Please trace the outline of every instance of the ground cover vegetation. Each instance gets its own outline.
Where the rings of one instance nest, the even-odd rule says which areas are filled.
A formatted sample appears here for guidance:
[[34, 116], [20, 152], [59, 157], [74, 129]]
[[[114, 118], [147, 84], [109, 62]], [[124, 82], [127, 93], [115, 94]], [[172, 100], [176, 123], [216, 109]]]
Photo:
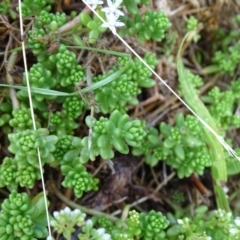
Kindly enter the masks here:
[[[240, 79], [239, 72], [240, 50], [240, 6], [238, 1], [218, 0], [214, 1], [126, 0], [105, 1], [93, 0], [80, 1], [76, 0], [22, 0], [21, 7], [17, 1], [5, 0], [0, 4], [0, 212], [0, 240], [64, 239], [97, 240], [216, 240], [220, 239], [231, 240], [240, 239], [240, 227], [239, 182], [240, 164], [238, 159], [231, 156], [231, 146], [239, 157], [240, 97]], [[122, 43], [121, 38], [141, 56], [145, 64]], [[172, 88], [192, 110], [188, 109], [164, 84]], [[26, 49], [27, 69], [24, 65], [24, 42]], [[150, 69], [154, 70], [165, 82], [160, 82]], [[209, 128], [204, 125], [193, 112], [208, 124]], [[229, 146], [223, 146], [223, 137]]]

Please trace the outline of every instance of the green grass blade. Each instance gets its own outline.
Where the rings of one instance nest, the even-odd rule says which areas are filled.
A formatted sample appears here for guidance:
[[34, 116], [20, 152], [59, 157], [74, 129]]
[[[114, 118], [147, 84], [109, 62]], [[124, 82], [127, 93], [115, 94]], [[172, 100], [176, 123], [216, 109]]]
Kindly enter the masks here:
[[120, 52], [104, 49], [95, 48], [91, 47], [83, 46], [66, 46], [67, 48], [76, 49], [82, 49], [91, 51], [98, 52], [106, 54], [118, 56], [122, 57], [126, 57], [130, 58], [130, 54]]
[[121, 69], [112, 74], [106, 78], [98, 82], [94, 83], [87, 87], [79, 91], [82, 93], [86, 93], [97, 89], [113, 81], [123, 73], [126, 69], [126, 67], [125, 67]]
[[[211, 156], [212, 162], [211, 172], [212, 174], [215, 194], [218, 207], [227, 211], [231, 211], [230, 210], [228, 202], [225, 192], [224, 192], [221, 184], [227, 180], [227, 171], [224, 152], [223, 147], [213, 134], [205, 127], [203, 127], [204, 136], [207, 144], [209, 147], [209, 152]], [[187, 35], [186, 35], [183, 40], [179, 49], [177, 57], [177, 69], [182, 90], [184, 94], [184, 98], [186, 102], [201, 118], [203, 120], [217, 133], [218, 131], [214, 121], [205, 105], [203, 103], [198, 96], [192, 84], [189, 80], [187, 74], [187, 70], [185, 69], [180, 55], [183, 44], [186, 39]]]
[[[69, 96], [70, 94], [71, 93], [67, 93], [53, 90], [49, 89], [45, 89], [41, 88], [31, 87], [31, 92], [34, 93], [45, 95], [54, 96]], [[6, 84], [0, 84], [0, 87], [4, 87], [13, 88], [15, 89], [27, 91], [27, 87], [25, 86], [14, 85]]]
[[[71, 93], [67, 93], [49, 89], [45, 89], [41, 88], [31, 87], [31, 92], [34, 93], [45, 95], [54, 96], [68, 96], [79, 95], [79, 91], [81, 93], [86, 93], [97, 89], [113, 81], [123, 73], [126, 69], [126, 67], [123, 67], [123, 68], [119, 70], [102, 80], [96, 83], [94, 83], [87, 87], [75, 92]], [[4, 84], [0, 84], [0, 87], [5, 87], [12, 88], [20, 90], [24, 90], [27, 91], [27, 87], [26, 86], [14, 85]]]

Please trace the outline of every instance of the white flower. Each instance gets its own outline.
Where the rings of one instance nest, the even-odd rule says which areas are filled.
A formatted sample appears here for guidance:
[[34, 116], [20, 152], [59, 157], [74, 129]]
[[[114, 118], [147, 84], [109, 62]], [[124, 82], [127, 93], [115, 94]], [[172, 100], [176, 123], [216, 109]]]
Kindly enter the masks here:
[[80, 215], [81, 213], [81, 211], [79, 209], [75, 209], [73, 212], [74, 215]]
[[238, 229], [237, 229], [233, 227], [234, 228], [230, 228], [229, 231], [229, 232], [231, 236], [235, 236], [238, 232]]
[[236, 217], [234, 221], [235, 223], [239, 228], [240, 224], [240, 217], [237, 217], [237, 219]]
[[58, 211], [54, 211], [53, 214], [53, 216], [57, 219], [60, 213]]
[[184, 218], [182, 219], [178, 219], [177, 221], [179, 225], [183, 225], [184, 228], [187, 228], [185, 227], [189, 225], [189, 219], [188, 218]]
[[122, 2], [122, 0], [117, 0], [113, 3], [111, 0], [107, 0], [108, 7], [102, 8], [102, 11], [105, 12], [106, 15], [111, 14], [113, 14], [119, 17], [119, 16], [123, 16], [124, 14], [123, 12], [118, 9], [120, 5]]
[[93, 6], [92, 7], [94, 10], [97, 6], [98, 5], [103, 4], [103, 1], [99, 0], [83, 0], [83, 2], [88, 4]]
[[64, 209], [59, 212], [62, 213], [71, 214], [71, 209], [69, 207], [65, 207]]
[[178, 224], [183, 225], [183, 223], [184, 223], [182, 219], [179, 219], [177, 220]]
[[101, 228], [97, 229], [97, 231], [99, 235], [103, 235], [105, 233], [105, 229], [104, 228]]
[[101, 236], [101, 239], [104, 240], [110, 240], [111, 238], [111, 236], [109, 234], [105, 233], [105, 229], [104, 228], [100, 228], [98, 229], [97, 230], [97, 231], [100, 236], [99, 237]]
[[89, 219], [86, 221], [86, 225], [89, 226], [93, 226], [93, 223], [91, 219]]
[[104, 234], [103, 236], [103, 240], [110, 240], [111, 239], [111, 235], [109, 234]]
[[110, 13], [106, 15], [107, 20], [105, 20], [107, 21], [100, 26], [104, 27], [108, 27], [113, 33], [114, 34], [116, 34], [116, 27], [120, 27], [124, 26], [124, 23], [123, 23], [119, 21], [118, 22], [118, 18], [119, 16], [112, 13]]
[[49, 236], [45, 239], [48, 240], [56, 240], [51, 236]]

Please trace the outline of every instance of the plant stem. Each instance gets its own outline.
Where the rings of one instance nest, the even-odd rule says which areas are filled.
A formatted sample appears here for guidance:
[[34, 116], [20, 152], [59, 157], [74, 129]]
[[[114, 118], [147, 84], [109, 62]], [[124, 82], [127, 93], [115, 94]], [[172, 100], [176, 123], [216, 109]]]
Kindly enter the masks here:
[[[80, 17], [79, 15], [75, 17], [72, 21], [68, 22], [64, 25], [62, 26], [58, 29], [58, 33], [61, 34], [68, 31], [72, 30], [73, 28], [79, 24], [80, 24]], [[92, 11], [87, 7], [85, 7], [82, 12], [89, 13]]]
[[[15, 51], [11, 53], [10, 58], [9, 56], [8, 64], [6, 64], [6, 82], [9, 84], [13, 85], [14, 83], [14, 81], [12, 77], [9, 73], [13, 68], [16, 62], [17, 58], [17, 51], [16, 53]], [[19, 106], [19, 102], [16, 96], [16, 90], [14, 88], [10, 88], [9, 90], [9, 94], [12, 102], [13, 108], [13, 109], [17, 109], [21, 106]]]
[[118, 218], [115, 217], [99, 211], [97, 210], [88, 208], [80, 205], [70, 200], [61, 193], [58, 190], [55, 185], [53, 181], [51, 179], [50, 184], [50, 185], [53, 191], [57, 196], [59, 198], [68, 205], [75, 209], [79, 209], [84, 212], [91, 215], [101, 216], [105, 216], [106, 217], [112, 221], [116, 221]]

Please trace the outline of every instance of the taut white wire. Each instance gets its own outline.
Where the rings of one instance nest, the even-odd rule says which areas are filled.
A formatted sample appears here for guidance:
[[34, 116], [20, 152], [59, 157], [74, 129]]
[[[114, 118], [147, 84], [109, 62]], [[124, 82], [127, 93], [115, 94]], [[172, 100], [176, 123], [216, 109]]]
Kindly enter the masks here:
[[[21, 0], [18, 0], [19, 6], [19, 12], [20, 24], [20, 28], [22, 44], [22, 49], [24, 65], [26, 80], [28, 94], [29, 98], [29, 102], [31, 114], [32, 121], [33, 125], [33, 129], [36, 130], [36, 124], [34, 114], [32, 99], [28, 73], [27, 64], [26, 53], [25, 49], [25, 45], [23, 37], [24, 36], [23, 27], [22, 8], [21, 4]], [[44, 201], [45, 205], [47, 222], [48, 226], [49, 235], [51, 238], [51, 233], [50, 220], [48, 211], [48, 207], [47, 200], [45, 184], [43, 174], [41, 159], [39, 148], [37, 150], [38, 154], [38, 158], [40, 171], [42, 184], [43, 189]]]
[[[134, 49], [130, 47], [126, 41], [116, 32], [113, 32], [112, 29], [110, 29], [114, 35], [116, 35], [123, 44], [140, 60], [152, 73], [154, 75], [174, 94], [182, 103], [182, 104], [186, 106], [193, 115], [210, 131], [216, 138], [231, 156], [236, 157], [240, 162], [240, 157], [238, 157], [236, 153], [225, 141], [223, 137], [219, 135], [193, 110], [177, 93], [160, 77], [140, 56], [136, 53]], [[106, 22], [90, 5], [84, 0], [83, 1], [99, 19], [104, 23], [106, 23]]]

